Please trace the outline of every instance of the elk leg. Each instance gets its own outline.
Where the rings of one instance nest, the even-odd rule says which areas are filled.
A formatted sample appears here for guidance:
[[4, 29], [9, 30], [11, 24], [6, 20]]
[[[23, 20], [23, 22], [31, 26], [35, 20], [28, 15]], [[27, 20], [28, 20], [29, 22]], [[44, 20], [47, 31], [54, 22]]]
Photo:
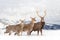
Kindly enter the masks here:
[[39, 35], [39, 29], [37, 32], [37, 35]]
[[32, 30], [29, 30], [27, 33], [27, 35], [31, 35]]
[[18, 33], [13, 34], [16, 35]]
[[5, 35], [7, 32], [4, 32]]
[[15, 33], [19, 36], [20, 36], [19, 33]]
[[5, 33], [4, 31], [4, 34], [9, 33], [10, 33], [10, 29], [9, 32], [7, 29]]
[[18, 35], [18, 32], [17, 32], [13, 35]]
[[29, 32], [27, 32], [27, 35], [29, 35]]
[[4, 32], [4, 34], [7, 33], [9, 32]]
[[19, 34], [20, 32], [18, 29], [17, 34], [19, 36], [21, 35]]
[[11, 32], [9, 32], [9, 35], [11, 35]]
[[4, 33], [9, 33], [10, 30], [5, 29], [7, 30], [3, 33], [6, 34]]
[[32, 32], [33, 31], [30, 31], [30, 36]]
[[22, 36], [22, 31], [20, 32], [21, 34]]
[[30, 35], [30, 31], [29, 32], [28, 30], [27, 35]]
[[40, 31], [42, 36], [42, 29]]
[[22, 28], [20, 32], [21, 34], [22, 35], [23, 30]]

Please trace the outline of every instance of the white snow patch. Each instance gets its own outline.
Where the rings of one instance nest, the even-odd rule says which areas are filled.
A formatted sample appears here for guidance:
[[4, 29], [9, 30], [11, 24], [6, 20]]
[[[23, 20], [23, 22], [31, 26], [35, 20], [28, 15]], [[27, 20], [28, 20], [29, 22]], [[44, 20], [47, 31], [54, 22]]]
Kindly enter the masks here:
[[22, 36], [17, 36], [16, 34], [16, 36], [12, 34], [10, 36], [7, 34], [3, 34], [5, 33], [0, 34], [0, 40], [60, 40], [60, 30], [43, 30], [43, 35], [41, 36], [42, 35], [37, 35], [37, 33], [36, 32], [32, 32], [32, 35], [28, 36], [27, 34], [26, 36], [26, 32], [23, 32]]

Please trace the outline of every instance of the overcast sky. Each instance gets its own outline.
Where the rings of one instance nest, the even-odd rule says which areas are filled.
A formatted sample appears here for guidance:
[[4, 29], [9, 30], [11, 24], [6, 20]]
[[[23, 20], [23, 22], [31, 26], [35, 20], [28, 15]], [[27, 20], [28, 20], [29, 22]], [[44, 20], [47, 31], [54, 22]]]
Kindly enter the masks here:
[[48, 23], [53, 23], [60, 24], [60, 0], [0, 0], [0, 18], [4, 18], [8, 19], [15, 20], [19, 19], [23, 17], [29, 18], [30, 16], [34, 17], [38, 17], [37, 16], [35, 12], [36, 8], [38, 7], [40, 10], [40, 14], [39, 12], [40, 16], [42, 12], [43, 15], [44, 6], [47, 10], [47, 14], [45, 18], [45, 21]]

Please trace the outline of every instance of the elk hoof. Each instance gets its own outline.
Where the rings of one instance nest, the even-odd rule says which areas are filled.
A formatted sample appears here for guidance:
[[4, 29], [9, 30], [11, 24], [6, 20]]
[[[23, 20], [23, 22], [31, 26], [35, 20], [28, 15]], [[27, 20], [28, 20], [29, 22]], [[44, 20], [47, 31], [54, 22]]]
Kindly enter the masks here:
[[20, 34], [16, 34], [19, 36], [20, 36]]
[[16, 35], [18, 33], [13, 34]]

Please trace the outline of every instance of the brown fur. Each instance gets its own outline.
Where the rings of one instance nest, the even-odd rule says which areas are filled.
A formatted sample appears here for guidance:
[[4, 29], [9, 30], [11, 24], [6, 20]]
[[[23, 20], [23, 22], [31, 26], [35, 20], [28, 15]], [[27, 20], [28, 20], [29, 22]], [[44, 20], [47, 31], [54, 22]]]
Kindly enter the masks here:
[[37, 31], [37, 32], [39, 36], [39, 32], [40, 30], [42, 36], [42, 30], [45, 24], [45, 22], [37, 22], [39, 23], [35, 23], [33, 29], [30, 33], [30, 35], [32, 31]]
[[23, 31], [27, 31], [27, 35], [30, 35], [30, 30], [31, 32], [34, 26], [34, 21], [36, 21], [35, 18], [31, 18], [31, 20], [30, 24], [25, 24], [23, 28]]
[[17, 34], [18, 36], [21, 31], [22, 33], [23, 26], [22, 25], [24, 24], [20, 23], [22, 24], [12, 25], [8, 25], [6, 28], [6, 32], [4, 33], [9, 33], [9, 35], [11, 35], [11, 31], [15, 32], [15, 36]]
[[19, 24], [15, 25], [10, 25], [6, 27], [6, 32], [4, 33], [9, 33], [9, 35], [11, 35], [11, 31], [15, 32], [15, 36], [16, 34], [19, 35], [19, 33], [23, 31], [27, 31], [27, 35], [31, 35], [29, 34], [31, 30], [32, 30], [34, 26], [34, 22], [36, 21], [35, 18], [31, 18], [31, 20], [30, 24], [24, 24], [24, 23], [23, 21], [23, 25]]

